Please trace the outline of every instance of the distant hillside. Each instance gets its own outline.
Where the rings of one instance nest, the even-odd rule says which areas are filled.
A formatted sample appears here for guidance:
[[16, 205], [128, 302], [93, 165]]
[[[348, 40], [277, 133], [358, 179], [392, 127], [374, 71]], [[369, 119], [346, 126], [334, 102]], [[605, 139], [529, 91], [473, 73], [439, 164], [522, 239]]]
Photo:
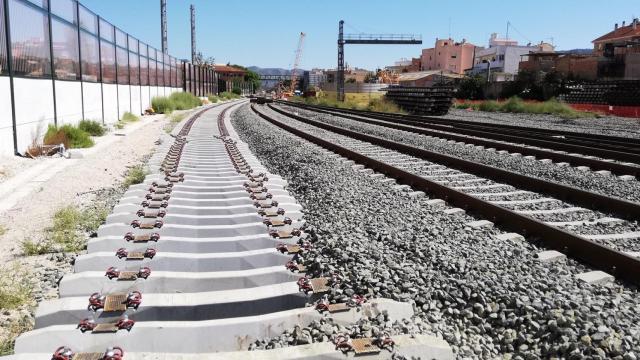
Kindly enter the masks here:
[[[249, 66], [248, 69], [257, 73], [261, 75], [289, 75], [292, 71], [288, 69], [278, 68], [262, 68], [255, 66]], [[298, 74], [302, 75], [302, 73], [306, 70], [302, 69], [298, 69]]]
[[593, 50], [594, 49], [587, 48], [589, 49], [581, 49], [563, 50], [562, 52], [571, 54], [584, 55], [588, 55], [592, 54]]

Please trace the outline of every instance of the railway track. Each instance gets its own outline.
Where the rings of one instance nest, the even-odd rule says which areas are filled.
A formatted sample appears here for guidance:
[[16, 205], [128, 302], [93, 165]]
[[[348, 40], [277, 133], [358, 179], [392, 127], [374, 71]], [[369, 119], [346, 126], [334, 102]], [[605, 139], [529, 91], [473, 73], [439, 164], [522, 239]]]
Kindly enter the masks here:
[[452, 353], [446, 342], [427, 336], [390, 335], [383, 333], [374, 338], [350, 338], [348, 334], [335, 334], [330, 341], [291, 348], [246, 352], [253, 341], [279, 335], [286, 330], [321, 320], [342, 326], [384, 314], [391, 321], [409, 318], [413, 313], [411, 305], [382, 299], [353, 298], [342, 301], [331, 293], [339, 276], [304, 266], [304, 252], [313, 242], [304, 231], [303, 209], [286, 190], [287, 182], [277, 175], [268, 173], [230, 127], [228, 114], [237, 104], [202, 110], [184, 122], [173, 138], [166, 136], [148, 165], [152, 170], [143, 183], [130, 188], [98, 231], [98, 237], [89, 241], [87, 253], [75, 259], [74, 273], [64, 276], [59, 285], [60, 299], [41, 302], [36, 313], [35, 329], [16, 339], [15, 354], [7, 359], [103, 360], [172, 359], [264, 359], [344, 358], [343, 352], [368, 354], [377, 359], [391, 358], [392, 352], [398, 355], [452, 358]]
[[635, 139], [593, 134], [581, 134], [571, 132], [503, 125], [497, 125], [459, 121], [451, 121], [437, 118], [405, 115], [396, 115], [373, 112], [315, 106], [291, 102], [278, 102], [287, 105], [357, 121], [434, 137], [502, 150], [527, 156], [531, 156], [555, 162], [587, 167], [595, 171], [609, 171], [617, 175], [624, 175], [640, 176], [640, 142]]
[[[638, 257], [640, 232], [636, 221], [640, 213], [638, 204], [526, 176], [413, 147], [285, 112], [277, 108], [252, 106], [253, 110], [261, 117], [286, 130], [410, 186], [445, 200], [449, 203], [462, 209], [446, 209], [452, 213], [470, 210], [506, 229], [510, 229], [557, 251], [544, 255], [553, 258], [564, 254], [579, 259], [619, 278], [635, 283], [640, 283], [640, 261]], [[607, 277], [607, 273], [596, 272], [584, 275], [585, 279]], [[491, 222], [481, 220], [470, 226], [493, 226]], [[515, 233], [508, 236], [521, 236]]]

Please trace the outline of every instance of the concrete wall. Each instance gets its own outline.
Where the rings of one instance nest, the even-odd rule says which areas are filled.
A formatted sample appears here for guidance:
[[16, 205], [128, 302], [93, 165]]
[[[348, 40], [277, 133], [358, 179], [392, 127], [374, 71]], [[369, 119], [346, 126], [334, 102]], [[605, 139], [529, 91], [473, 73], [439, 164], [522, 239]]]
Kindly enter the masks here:
[[14, 149], [13, 138], [13, 128], [11, 104], [10, 79], [7, 77], [0, 77], [0, 99], [4, 99], [4, 101], [0, 102], [0, 154], [13, 154]]
[[118, 85], [112, 84], [103, 84], [103, 93], [104, 113], [104, 117], [103, 122], [106, 124], [113, 124], [119, 120], [118, 107]]
[[56, 101], [56, 107], [57, 121], [58, 125], [69, 124], [75, 125], [82, 120], [82, 101], [77, 100], [82, 99], [82, 86], [81, 82], [73, 81], [55, 81]]
[[[46, 79], [14, 78], [14, 92], [17, 146], [18, 152], [24, 153], [34, 140], [41, 141], [49, 124], [54, 124], [57, 116], [57, 124], [76, 124], [84, 118], [110, 124], [117, 122], [125, 112], [129, 111], [138, 115], [151, 106], [151, 99], [156, 96], [168, 96], [174, 92], [182, 91], [181, 88], [106, 84], [75, 81], [55, 81], [55, 112], [54, 108], [54, 81]], [[11, 100], [10, 77], [0, 76], [0, 83], [0, 117], [0, 156], [10, 156], [14, 154], [13, 126]]]
[[83, 92], [84, 114], [85, 119], [88, 119], [102, 122], [102, 84], [96, 83], [83, 82]]
[[48, 125], [54, 123], [53, 81], [49, 79], [40, 79], [14, 78], [14, 93], [16, 124], [17, 147], [19, 152], [23, 152], [31, 145], [33, 141], [41, 139], [46, 131]]

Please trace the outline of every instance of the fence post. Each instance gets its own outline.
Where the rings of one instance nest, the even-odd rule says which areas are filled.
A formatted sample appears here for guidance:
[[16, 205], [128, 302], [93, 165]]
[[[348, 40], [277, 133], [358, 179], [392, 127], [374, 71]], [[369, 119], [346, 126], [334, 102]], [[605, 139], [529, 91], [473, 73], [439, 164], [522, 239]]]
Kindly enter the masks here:
[[5, 33], [7, 53], [7, 63], [8, 71], [9, 75], [11, 104], [12, 118], [12, 122], [14, 153], [15, 155], [19, 155], [18, 149], [17, 138], [17, 127], [15, 109], [14, 89], [13, 68], [12, 46], [11, 43], [10, 29], [9, 10], [8, 1], [3, 0], [4, 15]]

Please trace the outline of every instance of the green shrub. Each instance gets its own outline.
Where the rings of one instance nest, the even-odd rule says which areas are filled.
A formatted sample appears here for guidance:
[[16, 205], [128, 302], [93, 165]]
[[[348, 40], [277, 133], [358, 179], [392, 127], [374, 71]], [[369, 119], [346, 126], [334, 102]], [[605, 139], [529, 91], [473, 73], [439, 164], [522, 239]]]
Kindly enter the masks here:
[[240, 96], [242, 93], [241, 89], [239, 87], [235, 87], [232, 89], [232, 93], [236, 94], [236, 95]]
[[173, 105], [173, 110], [186, 110], [194, 108], [202, 105], [202, 101], [199, 98], [188, 92], [175, 92], [169, 96], [169, 100]]
[[139, 117], [130, 112], [125, 112], [122, 117], [120, 121], [125, 122], [123, 123], [136, 122], [139, 120]]
[[83, 120], [78, 124], [78, 128], [83, 131], [84, 131], [92, 136], [103, 136], [105, 133], [105, 128], [99, 122], [91, 120]]
[[129, 186], [142, 183], [148, 173], [147, 169], [142, 165], [137, 165], [130, 168], [125, 178], [123, 185], [128, 188]]
[[215, 95], [211, 94], [208, 95], [208, 100], [212, 103], [216, 103], [221, 100]]
[[225, 92], [220, 93], [220, 96], [221, 98], [226, 100], [239, 98], [240, 97], [236, 94], [232, 92], [225, 91]]
[[523, 100], [518, 97], [511, 97], [505, 102], [501, 105], [501, 107], [500, 111], [505, 112], [518, 113], [522, 113], [527, 112], [528, 104], [526, 104]]
[[24, 255], [29, 256], [40, 255], [52, 252], [53, 248], [50, 241], [41, 241], [39, 242], [28, 239], [24, 239], [20, 244], [22, 251]]
[[152, 107], [156, 113], [169, 114], [174, 110], [175, 110], [174, 105], [170, 100], [169, 98], [165, 97], [154, 97], [152, 100]]
[[95, 144], [88, 133], [75, 126], [68, 124], [58, 127], [54, 125], [49, 125], [43, 141], [45, 145], [54, 145], [62, 143], [69, 148], [86, 148], [91, 147]]
[[478, 108], [481, 111], [491, 112], [495, 112], [500, 110], [500, 104], [495, 101], [491, 100], [489, 101], [485, 101], [481, 103], [480, 104]]

